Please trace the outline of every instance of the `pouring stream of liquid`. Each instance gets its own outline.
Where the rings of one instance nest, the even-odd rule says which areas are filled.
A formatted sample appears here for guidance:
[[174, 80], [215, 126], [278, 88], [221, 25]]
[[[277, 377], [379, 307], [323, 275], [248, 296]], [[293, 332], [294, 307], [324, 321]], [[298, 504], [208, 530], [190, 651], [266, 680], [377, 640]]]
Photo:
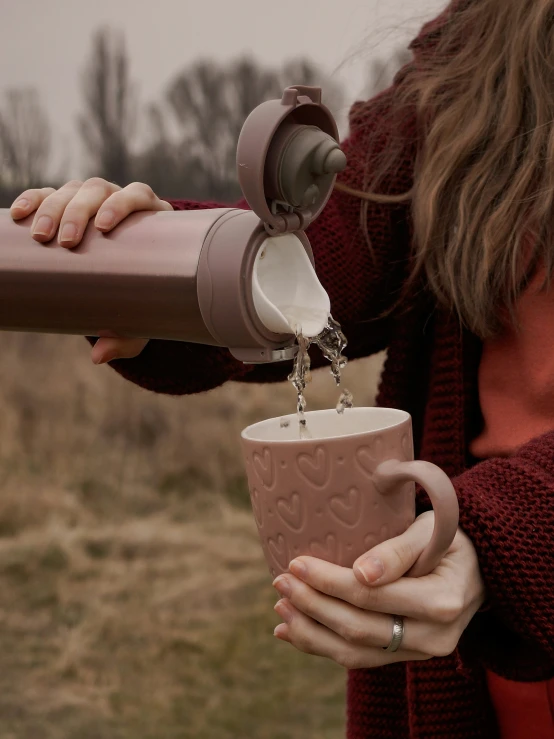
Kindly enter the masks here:
[[[306, 423], [305, 413], [306, 405], [304, 394], [306, 386], [311, 381], [309, 348], [313, 343], [321, 350], [325, 358], [331, 362], [331, 373], [338, 388], [341, 382], [341, 372], [347, 364], [347, 359], [341, 353], [347, 345], [347, 341], [341, 329], [340, 324], [329, 315], [325, 326], [321, 333], [312, 338], [305, 338], [299, 329], [296, 334], [299, 349], [294, 361], [293, 369], [288, 378], [294, 386], [297, 393], [297, 411], [299, 422], [300, 438], [312, 438]], [[345, 388], [339, 398], [336, 408], [338, 413], [343, 413], [345, 409], [353, 407], [353, 395]]]

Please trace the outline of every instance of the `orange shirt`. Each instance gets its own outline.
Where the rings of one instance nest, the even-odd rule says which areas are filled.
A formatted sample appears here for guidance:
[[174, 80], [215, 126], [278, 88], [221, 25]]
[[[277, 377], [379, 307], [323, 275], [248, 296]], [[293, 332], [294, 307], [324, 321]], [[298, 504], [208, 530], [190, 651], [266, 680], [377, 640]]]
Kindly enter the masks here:
[[[479, 371], [479, 397], [484, 420], [482, 432], [470, 443], [470, 451], [475, 457], [483, 459], [495, 456], [506, 456], [523, 444], [535, 437], [554, 429], [554, 290], [538, 292], [545, 273], [541, 269], [518, 302], [517, 309], [520, 331], [506, 327], [501, 334], [493, 339], [485, 341]], [[506, 680], [490, 672], [487, 676], [490, 695], [498, 718], [502, 739], [554, 739], [554, 679], [536, 683], [520, 683]]]
[[545, 273], [540, 270], [518, 302], [517, 313], [521, 328], [519, 332], [512, 328], [506, 328], [498, 337], [485, 341], [479, 371], [479, 389], [480, 403], [485, 423], [482, 433], [470, 444], [470, 451], [477, 458], [508, 455], [518, 447], [535, 437], [554, 429], [554, 290], [538, 293]]

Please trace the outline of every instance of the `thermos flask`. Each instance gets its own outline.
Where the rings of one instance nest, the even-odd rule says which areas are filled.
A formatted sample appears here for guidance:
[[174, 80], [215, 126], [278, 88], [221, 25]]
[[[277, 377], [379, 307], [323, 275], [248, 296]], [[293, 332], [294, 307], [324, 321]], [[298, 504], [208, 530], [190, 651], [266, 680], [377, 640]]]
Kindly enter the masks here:
[[330, 311], [329, 299], [314, 270], [313, 255], [304, 230], [320, 214], [330, 196], [337, 174], [346, 167], [346, 158], [339, 146], [337, 126], [330, 111], [321, 102], [321, 88], [297, 86], [286, 88], [281, 99], [264, 102], [252, 111], [242, 128], [237, 147], [238, 183], [251, 210], [232, 208], [133, 213], [107, 235], [97, 231], [91, 219], [80, 244], [70, 251], [54, 242], [39, 244], [30, 235], [31, 216], [15, 223], [7, 209], [0, 210], [0, 330], [166, 339], [227, 347], [236, 358], [250, 364], [291, 359], [296, 353], [295, 332], [314, 337], [324, 328]]

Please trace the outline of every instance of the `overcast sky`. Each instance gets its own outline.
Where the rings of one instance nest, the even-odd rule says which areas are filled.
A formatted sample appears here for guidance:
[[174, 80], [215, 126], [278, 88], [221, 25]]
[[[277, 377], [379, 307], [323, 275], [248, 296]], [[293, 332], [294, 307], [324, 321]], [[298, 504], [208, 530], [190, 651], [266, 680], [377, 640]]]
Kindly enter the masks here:
[[32, 86], [38, 88], [51, 122], [55, 138], [54, 165], [61, 160], [62, 149], [71, 155], [70, 177], [81, 177], [82, 155], [76, 131], [75, 117], [80, 105], [79, 75], [90, 53], [92, 32], [105, 23], [124, 31], [131, 64], [131, 76], [137, 84], [141, 105], [160, 98], [171, 77], [183, 67], [202, 56], [224, 62], [248, 51], [261, 63], [270, 66], [299, 55], [309, 57], [344, 83], [348, 103], [360, 95], [368, 62], [374, 57], [387, 58], [399, 43], [408, 44], [423, 23], [437, 15], [447, 4], [446, 0], [216, 0], [58, 0], [0, 0], [0, 105], [6, 88]]

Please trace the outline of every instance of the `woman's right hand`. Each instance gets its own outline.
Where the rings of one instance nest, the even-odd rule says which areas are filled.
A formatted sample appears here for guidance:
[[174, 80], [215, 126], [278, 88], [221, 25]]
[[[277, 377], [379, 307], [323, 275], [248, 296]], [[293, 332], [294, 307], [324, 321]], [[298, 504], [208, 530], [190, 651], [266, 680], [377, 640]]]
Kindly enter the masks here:
[[[159, 199], [147, 184], [134, 182], [124, 188], [100, 178], [91, 178], [84, 182], [72, 180], [57, 190], [50, 187], [26, 190], [18, 196], [10, 210], [13, 220], [19, 220], [35, 214], [30, 228], [32, 237], [38, 242], [47, 243], [58, 234], [58, 242], [62, 247], [73, 248], [79, 244], [91, 217], [95, 216], [95, 226], [102, 232], [107, 233], [132, 213], [138, 211], [168, 211], [173, 209], [170, 204]], [[118, 358], [136, 357], [148, 343], [148, 339], [99, 338], [92, 350], [92, 362], [99, 364]]]

